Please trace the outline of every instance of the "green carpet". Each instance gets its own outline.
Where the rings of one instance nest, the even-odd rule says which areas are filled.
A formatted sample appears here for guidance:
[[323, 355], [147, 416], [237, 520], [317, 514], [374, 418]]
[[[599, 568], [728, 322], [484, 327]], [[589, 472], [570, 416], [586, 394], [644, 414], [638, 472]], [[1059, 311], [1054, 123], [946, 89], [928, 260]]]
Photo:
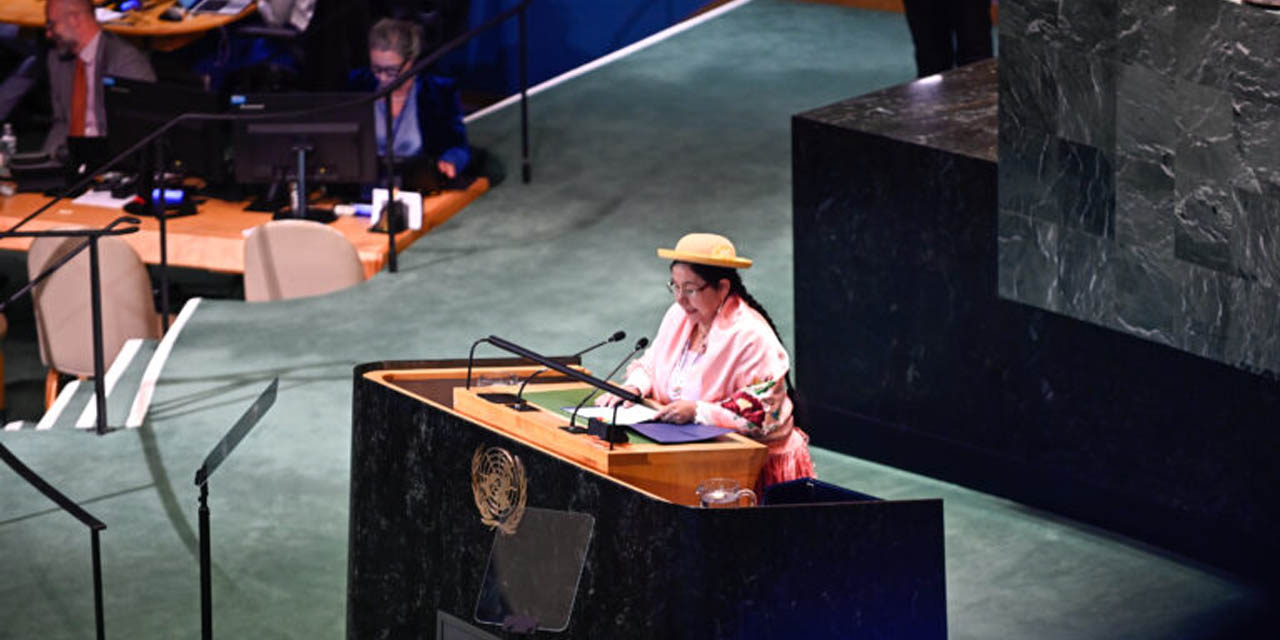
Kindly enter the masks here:
[[[622, 344], [591, 353], [584, 364], [608, 372], [636, 338], [653, 333], [669, 301], [666, 266], [654, 253], [689, 231], [726, 232], [757, 265], [744, 274], [747, 285], [772, 313], [787, 344], [793, 332], [789, 115], [913, 77], [909, 34], [900, 15], [817, 4], [759, 0], [530, 100], [535, 182], [519, 184], [517, 109], [508, 109], [471, 124], [471, 141], [501, 157], [511, 178], [403, 254], [400, 272], [327, 297], [256, 305], [227, 300], [207, 300], [188, 326], [165, 370], [146, 426], [100, 438], [67, 430], [0, 432], [0, 441], [110, 526], [103, 536], [108, 636], [118, 638], [195, 637], [199, 631], [194, 470], [216, 441], [273, 376], [281, 377], [279, 402], [211, 482], [216, 633], [231, 638], [338, 638], [344, 635], [351, 371], [357, 363], [385, 359], [463, 357], [475, 338], [494, 333], [547, 353], [570, 353], [624, 328], [631, 336]], [[1224, 638], [1259, 607], [1260, 594], [1223, 576], [1126, 540], [978, 493], [821, 450], [814, 441], [818, 474], [829, 481], [880, 496], [945, 498], [949, 627], [951, 638]], [[87, 531], [0, 468], [0, 638], [81, 638], [93, 635]], [[32, 348], [12, 345], [29, 360]]]

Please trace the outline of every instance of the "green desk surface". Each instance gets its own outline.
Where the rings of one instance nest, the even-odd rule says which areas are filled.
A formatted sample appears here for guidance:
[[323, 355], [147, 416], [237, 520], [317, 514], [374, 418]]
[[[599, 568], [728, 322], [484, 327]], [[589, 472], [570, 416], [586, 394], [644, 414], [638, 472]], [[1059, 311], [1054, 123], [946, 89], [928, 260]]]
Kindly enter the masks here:
[[[523, 393], [523, 398], [532, 404], [564, 416], [566, 420], [570, 417], [572, 408], [582, 401], [583, 394], [581, 389], [569, 389], [571, 390], [553, 391], [529, 392]], [[628, 428], [627, 433], [631, 443], [640, 444], [657, 444], [656, 442]], [[587, 422], [586, 418], [578, 417], [575, 424], [585, 427]], [[565, 412], [565, 406], [571, 409]]]

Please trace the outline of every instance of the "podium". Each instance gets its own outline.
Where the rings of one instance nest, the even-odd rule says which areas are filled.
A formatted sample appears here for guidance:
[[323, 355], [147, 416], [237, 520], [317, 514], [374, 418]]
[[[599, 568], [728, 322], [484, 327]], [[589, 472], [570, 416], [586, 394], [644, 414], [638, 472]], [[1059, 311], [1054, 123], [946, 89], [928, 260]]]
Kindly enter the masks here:
[[[737, 509], [698, 509], [693, 488], [702, 478], [730, 476], [752, 483], [765, 454], [760, 444], [734, 435], [702, 443], [674, 445], [633, 442], [612, 448], [589, 436], [559, 430], [568, 420], [545, 408], [521, 412], [478, 395], [508, 388], [466, 386], [467, 360], [374, 362], [357, 367], [354, 374], [347, 637], [434, 638], [528, 637], [601, 638], [946, 638], [942, 513], [940, 500], [885, 501], [850, 493], [834, 501], [789, 503]], [[538, 365], [509, 358], [476, 360], [478, 378], [518, 379], [537, 371]], [[578, 389], [577, 384], [553, 378], [530, 384], [525, 394]]]

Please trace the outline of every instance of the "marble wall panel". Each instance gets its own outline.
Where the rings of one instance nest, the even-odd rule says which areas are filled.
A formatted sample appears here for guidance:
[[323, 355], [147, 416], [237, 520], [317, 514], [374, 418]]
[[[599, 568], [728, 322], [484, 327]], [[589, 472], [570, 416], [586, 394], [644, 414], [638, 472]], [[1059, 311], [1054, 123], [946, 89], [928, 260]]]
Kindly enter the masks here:
[[1065, 0], [1059, 3], [1059, 11], [1058, 22], [1062, 44], [1078, 51], [1109, 58], [1115, 55], [1117, 43], [1116, 23], [1118, 15], [1118, 0]]
[[1059, 238], [1059, 225], [1008, 212], [1000, 212], [997, 223], [998, 266], [1001, 276], [999, 280], [999, 294], [1005, 298], [1023, 301], [1038, 307], [1051, 310], [1060, 310], [1062, 305], [1058, 271], [1060, 243]]
[[1233, 239], [1233, 249], [1246, 279], [1272, 289], [1280, 289], [1280, 223], [1280, 185], [1265, 184], [1261, 195], [1238, 190], [1236, 194], [1240, 207], [1240, 221]]
[[1175, 172], [1180, 176], [1189, 174], [1197, 180], [1206, 179], [1225, 185], [1232, 185], [1254, 191], [1258, 190], [1257, 178], [1252, 168], [1245, 164], [1240, 146], [1236, 142], [1235, 133], [1236, 129], [1233, 97], [1229, 92], [1184, 81], [1176, 81], [1178, 107], [1175, 115], [1179, 134], [1176, 146]]
[[[1129, 65], [1140, 65], [1165, 75], [1173, 72], [1176, 59], [1175, 52], [1175, 0], [1126, 0], [1119, 3], [1117, 18], [1117, 53], [1119, 62]], [[1002, 6], [1001, 28], [1004, 28], [1004, 6]]]
[[1236, 24], [1240, 15], [1235, 10], [1238, 6], [1224, 0], [1176, 0], [1174, 36], [1177, 45], [1175, 71], [1178, 78], [1191, 82], [1225, 90], [1230, 88], [1231, 63], [1236, 37]]
[[1063, 208], [1062, 220], [1065, 227], [1081, 230], [1096, 236], [1114, 237], [1114, 213], [1115, 207], [1114, 174], [1111, 160], [1106, 152], [1097, 148], [1064, 140], [1058, 140], [1058, 163], [1062, 177], [1057, 183], [1057, 198]]
[[1240, 281], [1236, 289], [1239, 293], [1233, 301], [1232, 312], [1233, 325], [1247, 327], [1249, 330], [1240, 330], [1230, 327], [1227, 333], [1225, 360], [1229, 363], [1258, 372], [1280, 372], [1280, 324], [1275, 321], [1280, 305], [1280, 291], [1253, 282]]
[[1044, 132], [1056, 132], [1058, 127], [1058, 112], [1059, 102], [1056, 78], [1052, 72], [1055, 66], [1056, 52], [1052, 47], [1036, 46], [1017, 37], [1001, 36], [1001, 64], [999, 74], [1001, 128], [1029, 129]]
[[1188, 278], [1190, 267], [1185, 263], [1143, 247], [1125, 247], [1114, 250], [1114, 256], [1110, 263], [1114, 279], [1114, 316], [1112, 326], [1163, 344], [1178, 346], [1181, 339], [1179, 320], [1183, 309], [1182, 283]]
[[[1058, 0], [1054, 16], [1044, 0], [1005, 0], [1001, 11], [1010, 16], [1010, 32], [1001, 36], [1002, 60], [1012, 71], [1001, 78], [1000, 157], [1001, 252], [998, 288], [1002, 296], [1246, 368], [1279, 373], [1280, 347], [1272, 337], [1280, 325], [1280, 308], [1266, 301], [1280, 289], [1280, 12], [1241, 4], [1235, 0]], [[1049, 225], [1057, 236], [1057, 253], [1043, 251], [1035, 231]], [[1047, 277], [1046, 258], [1059, 261], [1053, 277]], [[1042, 99], [1052, 89], [1057, 103], [1047, 106]]]
[[1060, 286], [1062, 293], [1062, 311], [1070, 316], [1090, 318], [1098, 324], [1108, 325], [1113, 315], [1113, 302], [1116, 295], [1116, 285], [1114, 276], [1112, 244], [1097, 236], [1074, 229], [1066, 228], [1061, 232], [1058, 269]]
[[1003, 38], [1010, 35], [1030, 41], [1042, 43], [1056, 41], [1058, 37], [1058, 0], [1026, 0], [1006, 5], [1001, 7], [1000, 16], [999, 34], [1002, 39], [1000, 47], [1004, 49], [1005, 45]]
[[[1233, 105], [1235, 116], [1233, 120], [1234, 134], [1244, 165], [1252, 171], [1258, 180], [1280, 186], [1280, 144], [1276, 144], [1280, 137], [1280, 102], [1273, 103], [1255, 100], [1237, 98]], [[1277, 67], [1280, 68], [1280, 56], [1277, 56]], [[1276, 38], [1280, 41], [1280, 29]]]
[[1178, 97], [1175, 90], [1176, 85], [1170, 77], [1141, 66], [1125, 64], [1119, 67], [1116, 86], [1116, 152], [1137, 158], [1158, 161], [1167, 157], [1172, 158], [1176, 142], [1179, 138], [1179, 120], [1170, 116], [1177, 113]]
[[1182, 348], [1192, 353], [1220, 361], [1225, 361], [1227, 343], [1235, 300], [1240, 298], [1242, 281], [1216, 270], [1199, 267], [1188, 263], [1188, 276], [1181, 286], [1180, 294], [1182, 306], [1175, 317], [1179, 324], [1177, 330]]
[[1218, 270], [1231, 275], [1238, 275], [1240, 271], [1232, 251], [1232, 238], [1241, 215], [1234, 191], [1214, 182], [1195, 178], [1186, 174], [1179, 174], [1176, 179], [1178, 200], [1176, 206], [1175, 257], [1204, 267]]
[[1172, 162], [1172, 154], [1154, 161], [1122, 154], [1117, 157], [1115, 180], [1115, 239], [1119, 244], [1145, 247], [1160, 256], [1172, 258], [1174, 254], [1175, 208], [1176, 203]]
[[1093, 55], [1075, 55], [1065, 49], [1056, 57], [1055, 82], [1058, 89], [1058, 133], [1064, 139], [1095, 147], [1109, 153], [1115, 149], [1116, 119], [1116, 66], [1111, 60]]
[[1232, 49], [1232, 64], [1229, 79], [1231, 89], [1239, 97], [1280, 103], [1280, 11], [1265, 11], [1250, 7], [1240, 7], [1235, 25], [1236, 32], [1235, 45]]
[[1008, 140], [1003, 139], [1004, 131], [1012, 131], [1002, 123], [1001, 156], [1003, 160], [999, 163], [1000, 183], [1000, 204], [1002, 208], [1012, 212], [1031, 216], [1054, 223], [1062, 222], [1062, 206], [1057, 185], [1062, 178], [1059, 162], [1058, 139], [1050, 134], [1034, 130], [1026, 130], [1020, 135], [1010, 134]]

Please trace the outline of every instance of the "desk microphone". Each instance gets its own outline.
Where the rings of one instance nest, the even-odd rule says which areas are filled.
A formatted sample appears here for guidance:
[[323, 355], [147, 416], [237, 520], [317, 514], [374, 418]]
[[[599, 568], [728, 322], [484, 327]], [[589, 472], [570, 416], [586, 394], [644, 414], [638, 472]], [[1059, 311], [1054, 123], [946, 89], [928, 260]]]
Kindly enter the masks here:
[[[570, 358], [577, 358], [584, 354], [604, 345], [625, 339], [626, 335], [625, 331], [619, 330], [614, 333], [606, 339], [590, 346], [570, 356]], [[523, 392], [527, 384], [540, 374], [549, 370], [545, 367], [536, 371], [525, 379], [522, 383], [516, 395], [516, 405], [521, 407], [524, 403], [522, 397]]]
[[[649, 345], [649, 338], [643, 337], [637, 341], [634, 349], [603, 379], [607, 381], [611, 378], [638, 353], [644, 350]], [[594, 394], [596, 390], [592, 390], [576, 405], [572, 414], [567, 430], [573, 433], [581, 433], [587, 430], [576, 426], [576, 417], [579, 411], [582, 407]]]

